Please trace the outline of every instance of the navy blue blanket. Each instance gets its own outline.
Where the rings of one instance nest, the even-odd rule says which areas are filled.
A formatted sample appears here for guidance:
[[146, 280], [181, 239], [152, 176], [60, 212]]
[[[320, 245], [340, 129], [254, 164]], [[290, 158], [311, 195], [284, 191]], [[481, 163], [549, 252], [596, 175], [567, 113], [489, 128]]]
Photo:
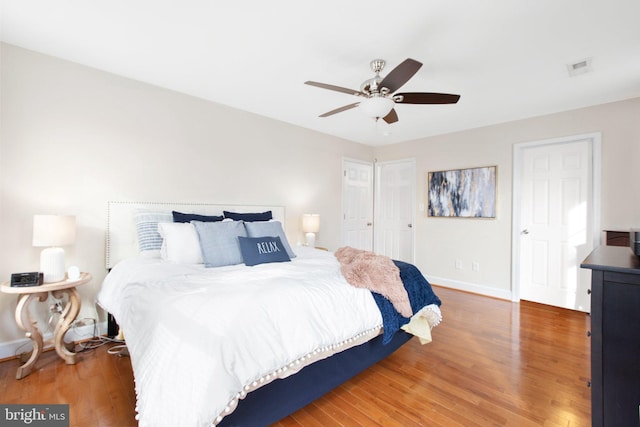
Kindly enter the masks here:
[[[422, 274], [418, 268], [411, 264], [400, 261], [393, 260], [394, 264], [400, 269], [400, 277], [408, 294], [413, 313], [417, 313], [421, 309], [427, 305], [432, 304], [441, 305], [441, 300], [435, 295], [430, 284]], [[400, 315], [389, 300], [380, 294], [372, 291], [374, 299], [381, 313], [383, 321], [383, 344], [387, 344], [391, 340], [393, 336], [404, 324], [408, 323], [410, 319]]]

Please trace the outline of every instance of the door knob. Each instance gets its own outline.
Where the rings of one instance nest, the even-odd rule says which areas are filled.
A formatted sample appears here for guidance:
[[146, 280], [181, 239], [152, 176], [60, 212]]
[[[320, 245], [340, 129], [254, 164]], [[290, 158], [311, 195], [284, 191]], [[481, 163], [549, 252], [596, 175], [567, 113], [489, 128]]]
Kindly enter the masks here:
[[529, 234], [529, 233], [528, 229], [525, 229], [521, 231], [521, 235], [525, 235]]
[[367, 221], [366, 226], [372, 226], [372, 222], [368, 222]]
[[412, 228], [412, 224], [408, 224], [408, 228]]

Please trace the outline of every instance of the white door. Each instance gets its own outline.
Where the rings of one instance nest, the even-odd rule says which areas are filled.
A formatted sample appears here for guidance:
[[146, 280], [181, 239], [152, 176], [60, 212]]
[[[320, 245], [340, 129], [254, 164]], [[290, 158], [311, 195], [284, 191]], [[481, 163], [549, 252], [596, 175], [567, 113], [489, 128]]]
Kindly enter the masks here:
[[373, 169], [372, 163], [344, 159], [343, 164], [343, 177], [342, 200], [343, 211], [342, 230], [342, 245], [370, 251], [373, 250]]
[[375, 247], [375, 252], [397, 260], [414, 263], [414, 234], [415, 206], [415, 159], [399, 161], [376, 163], [375, 183], [375, 225], [374, 229]]
[[582, 311], [589, 311], [590, 303], [587, 291], [590, 286], [590, 272], [579, 267], [580, 263], [594, 248], [593, 187], [593, 161], [592, 140], [582, 139], [543, 145], [526, 147], [521, 150], [520, 181], [519, 279], [521, 299]]

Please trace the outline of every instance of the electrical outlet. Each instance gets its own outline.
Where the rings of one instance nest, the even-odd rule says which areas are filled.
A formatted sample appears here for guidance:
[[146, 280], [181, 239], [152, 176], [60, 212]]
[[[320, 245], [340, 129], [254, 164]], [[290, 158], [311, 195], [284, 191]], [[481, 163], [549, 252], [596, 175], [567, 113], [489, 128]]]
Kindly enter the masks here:
[[473, 262], [472, 265], [472, 271], [477, 272], [481, 271], [480, 270], [480, 266], [478, 262]]
[[462, 260], [455, 260], [455, 268], [461, 270], [462, 268]]
[[50, 306], [50, 309], [51, 313], [62, 313], [63, 309], [63, 307], [61, 303], [60, 302], [56, 302]]
[[97, 321], [93, 318], [81, 318], [73, 322], [73, 326], [76, 328], [79, 328], [87, 326], [95, 327]]

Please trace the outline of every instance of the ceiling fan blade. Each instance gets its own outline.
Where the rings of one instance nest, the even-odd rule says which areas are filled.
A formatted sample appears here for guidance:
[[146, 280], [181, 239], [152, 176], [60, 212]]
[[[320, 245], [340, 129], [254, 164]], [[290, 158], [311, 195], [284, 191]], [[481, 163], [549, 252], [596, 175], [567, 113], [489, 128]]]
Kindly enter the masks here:
[[343, 106], [325, 113], [319, 116], [320, 117], [325, 117], [351, 109], [356, 107], [359, 105], [359, 101], [355, 103]]
[[305, 84], [322, 88], [349, 94], [357, 96], [367, 96], [362, 92], [356, 90], [328, 84], [312, 81], [306, 81]]
[[402, 86], [419, 70], [422, 65], [422, 63], [412, 59], [408, 58], [392, 70], [383, 79], [378, 86], [382, 88], [385, 87], [392, 93], [399, 89]]
[[392, 109], [383, 119], [386, 123], [390, 124], [394, 123], [398, 121], [398, 117], [396, 112], [395, 109]]
[[432, 93], [411, 92], [407, 93], [398, 93], [393, 96], [398, 97], [402, 96], [402, 100], [396, 101], [397, 103], [410, 104], [453, 104], [458, 102], [460, 95], [440, 93]]

